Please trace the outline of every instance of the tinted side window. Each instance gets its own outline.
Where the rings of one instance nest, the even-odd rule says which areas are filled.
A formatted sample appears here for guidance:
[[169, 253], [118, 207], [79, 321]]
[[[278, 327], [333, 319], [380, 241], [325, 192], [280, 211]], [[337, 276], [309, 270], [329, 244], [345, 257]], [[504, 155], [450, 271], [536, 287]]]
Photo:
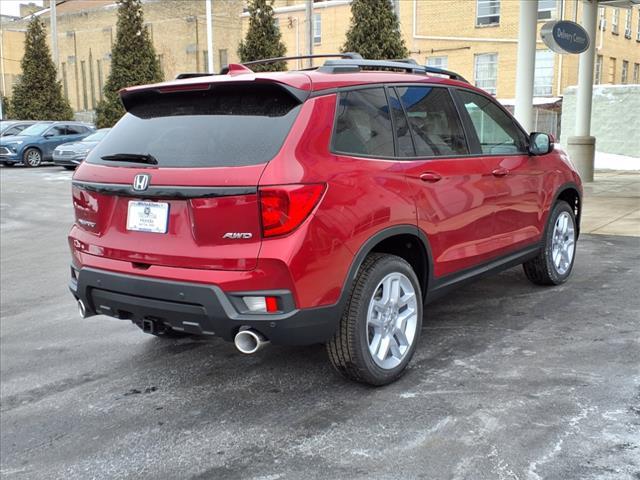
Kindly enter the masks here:
[[47, 135], [59, 136], [66, 135], [66, 126], [62, 125], [57, 125], [59, 126], [52, 127], [47, 133]]
[[411, 128], [417, 156], [448, 156], [463, 155], [469, 153], [462, 126], [452, 99], [447, 89], [427, 86], [398, 87], [397, 89], [400, 99], [406, 111]]
[[333, 146], [336, 151], [356, 155], [360, 154], [383, 157], [390, 157], [394, 155], [394, 149], [392, 129], [386, 96], [383, 88], [365, 89], [339, 93], [338, 109], [334, 134]]
[[497, 105], [491, 100], [485, 96], [459, 89], [459, 95], [473, 123], [483, 153], [492, 154], [500, 154], [527, 153], [526, 137], [509, 116]]
[[15, 126], [6, 130], [3, 134], [3, 136], [6, 136], [15, 135], [22, 131], [24, 127], [22, 128], [19, 126]]
[[394, 89], [389, 89], [388, 91], [391, 110], [393, 117], [394, 126], [396, 131], [397, 142], [397, 157], [415, 157], [415, 152], [412, 137], [406, 117], [399, 99]]
[[73, 135], [85, 133], [86, 131], [84, 127], [72, 125], [68, 125], [67, 128], [67, 134], [69, 135]]

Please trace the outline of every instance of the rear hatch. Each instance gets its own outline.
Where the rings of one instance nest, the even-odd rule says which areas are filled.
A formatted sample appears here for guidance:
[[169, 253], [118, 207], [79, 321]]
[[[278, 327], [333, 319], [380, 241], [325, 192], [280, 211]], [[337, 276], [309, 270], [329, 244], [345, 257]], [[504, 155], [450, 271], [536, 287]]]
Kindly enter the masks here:
[[227, 82], [163, 87], [140, 91], [126, 98], [127, 113], [91, 153], [73, 177], [73, 195], [77, 227], [91, 234], [85, 248], [87, 253], [130, 262], [140, 268], [156, 265], [206, 269], [249, 270], [255, 268], [262, 238], [258, 190], [258, 183], [266, 165], [280, 150], [299, 112], [303, 98], [299, 91], [274, 83], [243, 82], [238, 85]]

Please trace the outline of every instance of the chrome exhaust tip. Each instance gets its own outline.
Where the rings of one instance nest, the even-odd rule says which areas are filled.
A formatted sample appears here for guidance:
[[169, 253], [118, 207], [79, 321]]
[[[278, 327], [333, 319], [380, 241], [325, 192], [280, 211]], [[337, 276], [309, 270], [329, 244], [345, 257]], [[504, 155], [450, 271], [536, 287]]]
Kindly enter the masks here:
[[268, 344], [270, 343], [262, 334], [252, 329], [244, 329], [237, 333], [234, 339], [234, 343], [236, 347], [241, 353], [249, 355], [257, 352]]
[[81, 317], [82, 318], [86, 318], [87, 316], [87, 312], [86, 307], [83, 301], [82, 300], [78, 300], [77, 304], [78, 306], [78, 310]]

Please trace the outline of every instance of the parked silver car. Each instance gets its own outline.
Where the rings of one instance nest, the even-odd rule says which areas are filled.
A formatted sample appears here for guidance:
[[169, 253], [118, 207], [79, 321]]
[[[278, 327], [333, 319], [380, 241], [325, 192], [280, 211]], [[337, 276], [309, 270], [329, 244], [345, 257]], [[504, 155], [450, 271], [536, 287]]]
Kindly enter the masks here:
[[53, 158], [54, 164], [70, 170], [74, 169], [85, 159], [88, 154], [107, 134], [112, 129], [108, 128], [98, 130], [94, 133], [86, 137], [80, 141], [67, 143], [61, 145], [56, 148], [53, 153]]

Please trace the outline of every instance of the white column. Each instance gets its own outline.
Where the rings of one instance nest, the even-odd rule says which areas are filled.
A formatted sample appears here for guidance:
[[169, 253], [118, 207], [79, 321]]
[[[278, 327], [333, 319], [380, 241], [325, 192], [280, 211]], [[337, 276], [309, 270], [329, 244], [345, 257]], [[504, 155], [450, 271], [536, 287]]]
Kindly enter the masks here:
[[594, 178], [594, 164], [596, 139], [590, 135], [592, 101], [593, 89], [593, 76], [596, 45], [596, 29], [598, 13], [598, 2], [594, 0], [584, 0], [582, 25], [589, 37], [590, 42], [588, 50], [580, 54], [579, 63], [578, 86], [576, 104], [576, 123], [574, 136], [568, 138], [567, 143], [568, 154], [575, 165], [584, 182], [591, 182]]
[[580, 54], [576, 111], [576, 123], [575, 136], [590, 136], [591, 115], [593, 86], [593, 77], [596, 43], [596, 30], [598, 11], [598, 6], [597, 1], [592, 0], [583, 2], [583, 18], [582, 25], [589, 35], [590, 43], [588, 50]]
[[213, 35], [212, 12], [212, 0], [205, 0], [206, 4], [206, 12], [207, 34], [207, 51], [208, 73], [214, 73], [213, 58]]
[[538, 0], [528, 0], [520, 2], [520, 10], [518, 40], [517, 61], [516, 82], [515, 117], [526, 130], [527, 132], [531, 132], [534, 128], [533, 121], [533, 96], [535, 64]]
[[[305, 9], [306, 25], [307, 29], [306, 33], [307, 35], [307, 39], [308, 55], [313, 55], [313, 0], [307, 0], [305, 5]], [[308, 66], [313, 68], [313, 59], [308, 59]]]
[[51, 42], [53, 61], [57, 71], [58, 70], [59, 62], [59, 57], [57, 37], [57, 19], [56, 4], [57, 0], [50, 0], [50, 20], [51, 38]]

